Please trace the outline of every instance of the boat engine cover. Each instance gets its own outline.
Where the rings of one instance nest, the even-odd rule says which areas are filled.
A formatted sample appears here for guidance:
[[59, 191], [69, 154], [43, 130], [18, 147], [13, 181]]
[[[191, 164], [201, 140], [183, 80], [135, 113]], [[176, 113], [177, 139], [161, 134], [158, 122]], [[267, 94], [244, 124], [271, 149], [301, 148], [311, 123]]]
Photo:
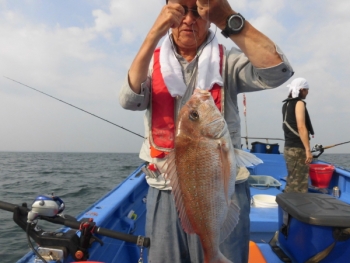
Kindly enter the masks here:
[[321, 263], [342, 262], [346, 262], [350, 257], [350, 205], [347, 204], [329, 195], [313, 193], [283, 193], [276, 196], [276, 201], [278, 204], [278, 221], [279, 227], [278, 242], [281, 249], [295, 262], [305, 262], [319, 253], [322, 252], [332, 245], [334, 246], [329, 253], [325, 253], [325, 257]]

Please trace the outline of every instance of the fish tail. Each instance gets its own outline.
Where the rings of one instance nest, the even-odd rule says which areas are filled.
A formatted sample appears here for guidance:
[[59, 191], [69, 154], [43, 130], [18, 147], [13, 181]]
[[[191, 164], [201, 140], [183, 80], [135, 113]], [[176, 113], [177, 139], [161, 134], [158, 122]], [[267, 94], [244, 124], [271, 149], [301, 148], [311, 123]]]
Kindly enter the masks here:
[[220, 252], [219, 251], [219, 255], [217, 259], [218, 260], [212, 261], [209, 262], [211, 263], [234, 263], [228, 259]]
[[234, 151], [235, 153], [236, 163], [238, 167], [244, 167], [256, 165], [264, 162], [259, 158], [252, 154], [242, 150], [238, 149], [235, 148]]
[[215, 263], [232, 263], [232, 261], [227, 258], [222, 254], [220, 252], [220, 256], [219, 260]]

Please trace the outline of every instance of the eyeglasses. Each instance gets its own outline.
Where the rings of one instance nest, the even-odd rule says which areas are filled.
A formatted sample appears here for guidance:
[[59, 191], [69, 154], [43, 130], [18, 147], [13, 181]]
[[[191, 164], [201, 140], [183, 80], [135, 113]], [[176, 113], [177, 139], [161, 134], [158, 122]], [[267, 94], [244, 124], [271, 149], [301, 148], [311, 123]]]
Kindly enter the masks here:
[[187, 6], [182, 5], [182, 6], [184, 9], [184, 16], [186, 16], [190, 10], [191, 14], [192, 13], [195, 18], [199, 18], [200, 16], [197, 9], [188, 8]]

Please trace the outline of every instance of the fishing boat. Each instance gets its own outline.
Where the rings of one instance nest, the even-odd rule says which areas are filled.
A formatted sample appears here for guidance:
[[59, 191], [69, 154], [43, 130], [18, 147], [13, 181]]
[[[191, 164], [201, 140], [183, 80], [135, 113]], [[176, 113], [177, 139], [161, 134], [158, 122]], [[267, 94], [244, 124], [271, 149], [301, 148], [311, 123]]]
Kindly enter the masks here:
[[[310, 177], [309, 192], [305, 194], [283, 193], [286, 182], [287, 171], [284, 158], [279, 149], [279, 145], [256, 141], [252, 143], [250, 151], [264, 162], [248, 168], [251, 174], [249, 178], [252, 199], [251, 214], [251, 235], [249, 263], [310, 262], [347, 262], [350, 255], [350, 171], [320, 160], [319, 157], [327, 147], [320, 145], [314, 146], [314, 152], [318, 154], [310, 166]], [[147, 249], [152, 245], [152, 241], [145, 237], [145, 220], [148, 185], [145, 179], [144, 167], [148, 163], [143, 163], [120, 184], [74, 218], [59, 212], [70, 202], [64, 203], [59, 197], [40, 196], [30, 205], [21, 205], [0, 201], [0, 208], [13, 213], [14, 221], [38, 244], [35, 248], [28, 237], [28, 241], [33, 250], [23, 256], [17, 263], [42, 262], [59, 262], [63, 263], [84, 261], [114, 263], [147, 262]], [[43, 220], [63, 226], [55, 232], [47, 232], [39, 225]], [[29, 227], [27, 221], [36, 222]]]

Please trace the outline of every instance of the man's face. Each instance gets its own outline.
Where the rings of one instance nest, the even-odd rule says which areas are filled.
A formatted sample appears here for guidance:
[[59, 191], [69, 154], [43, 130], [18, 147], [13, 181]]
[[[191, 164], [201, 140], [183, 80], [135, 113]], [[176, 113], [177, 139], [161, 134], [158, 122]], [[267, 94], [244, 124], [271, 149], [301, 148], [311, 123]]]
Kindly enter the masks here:
[[184, 7], [185, 11], [185, 15], [179, 27], [172, 29], [174, 40], [179, 49], [196, 49], [205, 41], [207, 36], [210, 23], [200, 17], [197, 11], [196, 0], [171, 0], [168, 2], [178, 3]]

